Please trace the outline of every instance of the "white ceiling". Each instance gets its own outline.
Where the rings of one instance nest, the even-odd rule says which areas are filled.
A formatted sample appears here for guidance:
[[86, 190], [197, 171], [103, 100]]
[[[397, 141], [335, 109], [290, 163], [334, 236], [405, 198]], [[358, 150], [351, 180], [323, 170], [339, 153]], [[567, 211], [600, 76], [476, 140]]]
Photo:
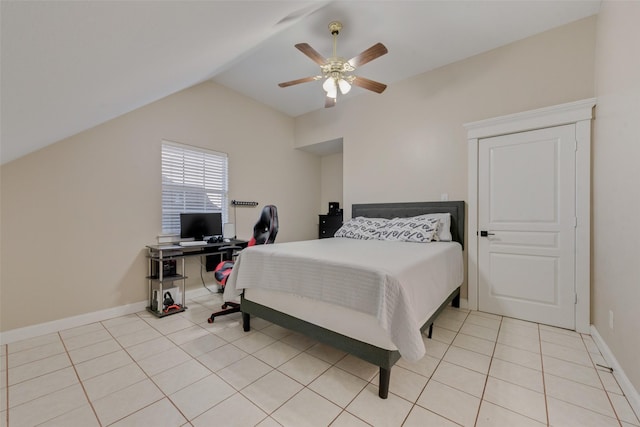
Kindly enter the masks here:
[[[304, 41], [324, 56], [332, 56], [332, 39], [327, 26], [334, 19], [345, 25], [338, 38], [338, 54], [348, 59], [380, 41], [388, 47], [389, 53], [363, 66], [355, 74], [391, 85], [395, 82], [596, 13], [601, 0], [499, 0], [328, 1], [221, 1], [217, 0], [117, 1], [15, 1], [1, 0], [1, 104], [0, 161], [4, 163], [198, 83], [211, 79], [294, 117], [324, 107], [324, 97], [320, 81], [279, 89], [277, 83], [318, 74], [319, 67], [293, 46]], [[345, 97], [383, 96], [356, 87]]]

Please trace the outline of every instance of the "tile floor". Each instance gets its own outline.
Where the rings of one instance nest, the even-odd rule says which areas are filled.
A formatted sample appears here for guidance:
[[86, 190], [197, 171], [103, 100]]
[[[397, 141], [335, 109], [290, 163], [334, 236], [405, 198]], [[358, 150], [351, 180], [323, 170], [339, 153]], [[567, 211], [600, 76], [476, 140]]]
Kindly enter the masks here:
[[400, 360], [392, 370], [389, 399], [377, 398], [377, 367], [260, 319], [253, 319], [251, 333], [243, 333], [238, 314], [218, 319], [211, 325], [205, 322], [210, 312], [219, 306], [218, 294], [188, 301], [188, 311], [161, 319], [142, 312], [1, 346], [0, 426], [261, 426], [545, 426], [640, 426], [637, 419], [612, 374], [596, 364], [606, 364], [590, 336], [560, 329], [477, 312], [449, 308], [436, 320], [433, 339], [425, 339], [428, 354], [416, 364]]

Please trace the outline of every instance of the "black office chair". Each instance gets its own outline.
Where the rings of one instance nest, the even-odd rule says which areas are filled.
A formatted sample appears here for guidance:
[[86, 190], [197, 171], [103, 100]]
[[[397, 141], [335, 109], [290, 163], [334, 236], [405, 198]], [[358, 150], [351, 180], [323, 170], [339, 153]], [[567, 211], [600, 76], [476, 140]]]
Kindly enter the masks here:
[[[254, 226], [253, 235], [247, 246], [251, 246], [265, 244], [270, 244], [274, 243], [279, 227], [277, 209], [275, 205], [266, 205], [261, 212], [259, 220]], [[216, 280], [223, 289], [234, 265], [233, 254], [235, 250], [241, 248], [234, 246], [222, 247], [219, 250], [227, 250], [227, 258], [218, 264], [214, 271], [214, 275]], [[213, 323], [216, 317], [236, 312], [240, 312], [240, 304], [235, 302], [230, 301], [223, 303], [220, 311], [212, 313], [208, 320], [208, 323]]]

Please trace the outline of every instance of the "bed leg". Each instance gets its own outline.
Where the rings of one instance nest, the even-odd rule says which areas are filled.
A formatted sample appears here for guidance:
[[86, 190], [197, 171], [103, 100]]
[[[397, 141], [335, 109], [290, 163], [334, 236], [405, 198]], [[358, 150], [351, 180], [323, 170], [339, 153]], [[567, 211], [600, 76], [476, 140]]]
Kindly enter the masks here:
[[379, 378], [379, 397], [385, 400], [388, 396], [390, 377], [391, 370], [380, 367]]
[[242, 312], [243, 329], [245, 332], [249, 332], [250, 330], [250, 314], [248, 313]]
[[460, 294], [458, 293], [452, 300], [452, 307], [459, 308], [460, 306]]
[[433, 323], [432, 322], [429, 326], [429, 329], [427, 337], [430, 339], [432, 338], [433, 327]]

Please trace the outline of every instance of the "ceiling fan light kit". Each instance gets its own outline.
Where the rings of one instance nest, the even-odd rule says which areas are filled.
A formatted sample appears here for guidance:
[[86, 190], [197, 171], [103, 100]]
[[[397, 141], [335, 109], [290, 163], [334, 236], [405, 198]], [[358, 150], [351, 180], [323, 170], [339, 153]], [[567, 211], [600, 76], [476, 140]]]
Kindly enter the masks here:
[[339, 90], [342, 95], [346, 95], [351, 90], [352, 84], [377, 93], [381, 93], [386, 89], [386, 85], [381, 83], [351, 74], [356, 68], [369, 62], [387, 53], [387, 49], [382, 43], [378, 43], [348, 61], [344, 58], [337, 55], [337, 37], [343, 25], [337, 21], [332, 21], [329, 25], [329, 29], [333, 37], [333, 55], [326, 59], [306, 43], [295, 44], [295, 47], [319, 65], [323, 74], [280, 83], [279, 87], [286, 87], [308, 82], [324, 79], [322, 87], [326, 93], [325, 108], [332, 107], [336, 105]]

